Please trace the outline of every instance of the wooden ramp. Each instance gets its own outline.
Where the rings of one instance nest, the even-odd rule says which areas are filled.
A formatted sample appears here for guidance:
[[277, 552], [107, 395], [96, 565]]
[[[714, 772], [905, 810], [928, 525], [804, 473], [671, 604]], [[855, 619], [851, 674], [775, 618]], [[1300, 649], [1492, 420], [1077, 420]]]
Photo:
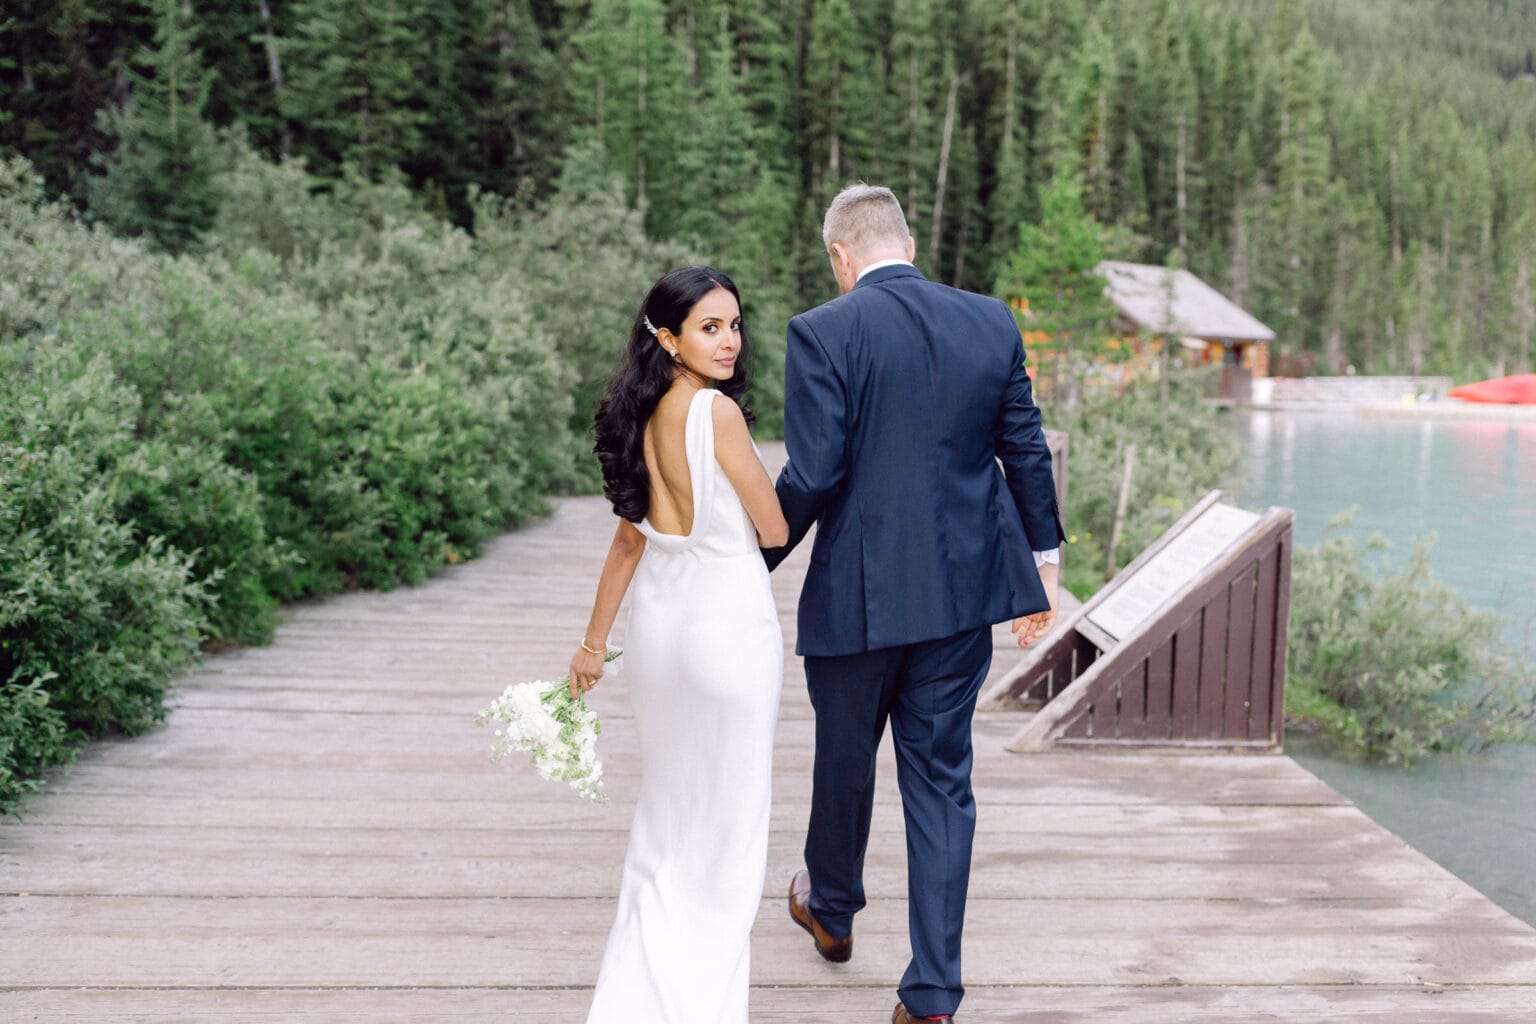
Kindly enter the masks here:
[[[0, 1021], [360, 1022], [533, 1020], [581, 1024], [613, 911], [638, 766], [622, 678], [595, 690], [613, 806], [597, 810], [519, 767], [490, 765], [472, 715], [506, 682], [558, 674], [581, 628], [612, 522], [600, 499], [576, 499], [550, 519], [492, 544], [485, 557], [406, 592], [354, 596], [291, 610], [274, 646], [215, 657], [185, 682], [168, 725], [143, 738], [94, 745], [76, 765], [54, 776], [24, 822], [0, 824]], [[1294, 762], [1280, 755], [1007, 754], [1017, 712], [985, 712], [977, 720], [979, 826], [965, 954], [964, 1021], [1165, 1024], [1275, 1021], [1528, 1022], [1536, 1018], [1536, 933], [1380, 828]], [[904, 845], [888, 748], [868, 865], [869, 908], [858, 920], [856, 958], [843, 967], [824, 964], [784, 914], [782, 892], [799, 861], [809, 792], [812, 723], [798, 662], [790, 660], [779, 736], [769, 880], [754, 940], [753, 1022], [887, 1021], [906, 956]], [[791, 645], [794, 602], [807, 548], [774, 580]]]

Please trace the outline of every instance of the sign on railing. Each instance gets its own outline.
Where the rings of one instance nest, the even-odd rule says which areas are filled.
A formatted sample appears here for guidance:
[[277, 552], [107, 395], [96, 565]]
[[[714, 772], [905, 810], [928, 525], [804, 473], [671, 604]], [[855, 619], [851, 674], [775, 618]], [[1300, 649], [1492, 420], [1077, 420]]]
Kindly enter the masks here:
[[1225, 504], [1216, 503], [1208, 506], [1203, 513], [1153, 554], [1138, 571], [1110, 590], [1106, 598], [1095, 605], [1088, 619], [1115, 640], [1121, 640], [1166, 607], [1176, 593], [1200, 575], [1218, 556], [1260, 518], [1257, 514]]
[[986, 692], [982, 703], [1009, 703], [1039, 709], [1008, 745], [1014, 751], [1042, 750], [1061, 745], [1169, 746], [1275, 750], [1281, 746], [1293, 511], [1274, 507], [1262, 515], [1232, 507], [1223, 492], [1213, 491]]

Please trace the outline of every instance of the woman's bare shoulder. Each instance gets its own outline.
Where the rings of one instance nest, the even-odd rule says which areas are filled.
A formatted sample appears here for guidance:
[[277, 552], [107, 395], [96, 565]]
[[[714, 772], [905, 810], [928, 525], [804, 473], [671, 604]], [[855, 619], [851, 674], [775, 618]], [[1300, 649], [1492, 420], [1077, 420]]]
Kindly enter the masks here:
[[737, 403], [722, 392], [715, 391], [711, 410], [712, 418], [717, 434], [723, 430], [739, 430], [744, 432], [748, 429], [744, 414]]

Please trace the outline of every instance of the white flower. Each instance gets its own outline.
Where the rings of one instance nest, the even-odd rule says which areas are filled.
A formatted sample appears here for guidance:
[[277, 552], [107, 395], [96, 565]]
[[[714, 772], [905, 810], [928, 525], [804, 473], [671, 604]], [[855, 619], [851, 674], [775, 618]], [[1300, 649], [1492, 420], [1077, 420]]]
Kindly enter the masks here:
[[[490, 757], [496, 761], [515, 751], [528, 753], [532, 765], [544, 779], [567, 782], [582, 796], [604, 805], [607, 799], [601, 788], [602, 766], [596, 755], [596, 739], [602, 728], [596, 715], [581, 698], [570, 697], [568, 677], [558, 682], [532, 681], [509, 686], [477, 718], [478, 725], [497, 724]], [[610, 651], [607, 660], [612, 661], [620, 652]]]

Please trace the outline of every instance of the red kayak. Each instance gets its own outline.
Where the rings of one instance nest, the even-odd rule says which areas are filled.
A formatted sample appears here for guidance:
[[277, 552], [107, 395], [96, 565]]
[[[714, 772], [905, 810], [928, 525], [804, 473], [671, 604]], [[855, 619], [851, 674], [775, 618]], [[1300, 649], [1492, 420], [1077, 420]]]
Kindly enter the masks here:
[[1503, 404], [1536, 404], [1536, 374], [1521, 374], [1494, 379], [1456, 387], [1449, 391], [1449, 397], [1475, 402]]

